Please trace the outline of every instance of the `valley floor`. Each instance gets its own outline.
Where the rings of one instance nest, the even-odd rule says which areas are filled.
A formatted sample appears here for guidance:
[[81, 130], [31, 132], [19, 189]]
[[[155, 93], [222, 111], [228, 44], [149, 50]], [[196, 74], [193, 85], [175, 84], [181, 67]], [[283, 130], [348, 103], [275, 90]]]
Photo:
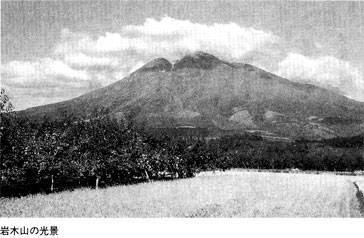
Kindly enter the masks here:
[[161, 181], [125, 186], [118, 186], [95, 190], [85, 188], [47, 195], [39, 195], [0, 200], [0, 217], [359, 217], [364, 216], [363, 198], [364, 176], [341, 176], [332, 174], [276, 173], [239, 170], [231, 170], [224, 172], [203, 172], [194, 178], [169, 181]]

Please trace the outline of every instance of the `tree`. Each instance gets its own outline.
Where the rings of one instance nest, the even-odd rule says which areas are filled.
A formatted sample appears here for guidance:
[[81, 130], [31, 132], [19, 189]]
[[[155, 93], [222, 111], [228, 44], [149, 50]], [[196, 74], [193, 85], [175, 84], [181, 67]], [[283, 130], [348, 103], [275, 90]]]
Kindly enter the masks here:
[[[11, 103], [9, 98], [5, 92], [5, 89], [1, 89], [0, 96], [0, 137], [1, 141], [0, 156], [0, 173], [2, 170], [3, 158], [2, 151], [3, 153], [3, 148], [4, 136], [6, 132], [6, 128], [9, 123], [10, 118], [8, 118], [8, 114], [12, 112], [13, 107]], [[0, 197], [1, 195], [1, 190], [3, 181], [2, 176], [0, 178], [1, 179], [0, 184]]]
[[11, 102], [10, 103], [10, 98], [8, 96], [5, 91], [5, 89], [1, 89], [0, 98], [0, 108], [1, 116], [4, 113], [8, 113], [12, 111], [13, 110], [13, 106]]

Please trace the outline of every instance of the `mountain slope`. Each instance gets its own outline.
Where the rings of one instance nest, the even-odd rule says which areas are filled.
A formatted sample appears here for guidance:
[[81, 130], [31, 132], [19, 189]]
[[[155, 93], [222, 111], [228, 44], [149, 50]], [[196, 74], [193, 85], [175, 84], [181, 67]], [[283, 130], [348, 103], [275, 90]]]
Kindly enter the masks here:
[[247, 64], [225, 62], [209, 54], [198, 52], [192, 55], [187, 55], [173, 65], [165, 59], [161, 58], [152, 61], [122, 80], [105, 87], [64, 102], [27, 109], [20, 113], [36, 120], [46, 116], [56, 119], [61, 118], [65, 115], [73, 115], [77, 117], [91, 117], [95, 109], [106, 108], [109, 113], [130, 119], [150, 127], [164, 127], [191, 126], [208, 128], [212, 132], [218, 130], [231, 130], [240, 131], [248, 129], [258, 130], [262, 133], [273, 133], [286, 137], [327, 138], [339, 135], [344, 136], [364, 132], [364, 103], [358, 102], [319, 87], [293, 82]]

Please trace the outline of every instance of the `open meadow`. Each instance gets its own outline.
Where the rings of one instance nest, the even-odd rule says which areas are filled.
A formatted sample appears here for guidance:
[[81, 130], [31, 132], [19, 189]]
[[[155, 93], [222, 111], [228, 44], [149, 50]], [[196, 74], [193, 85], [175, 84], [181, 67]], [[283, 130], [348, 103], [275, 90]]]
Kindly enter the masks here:
[[125, 186], [118, 186], [95, 190], [86, 188], [47, 195], [42, 194], [18, 198], [2, 199], [0, 205], [0, 217], [6, 217], [361, 217], [360, 211], [362, 208], [358, 201], [358, 191], [352, 182], [356, 182], [361, 190], [364, 185], [364, 177], [358, 176], [341, 176], [330, 174], [277, 173], [237, 170], [231, 170], [224, 172], [204, 172], [193, 178], [170, 181], [161, 181]]

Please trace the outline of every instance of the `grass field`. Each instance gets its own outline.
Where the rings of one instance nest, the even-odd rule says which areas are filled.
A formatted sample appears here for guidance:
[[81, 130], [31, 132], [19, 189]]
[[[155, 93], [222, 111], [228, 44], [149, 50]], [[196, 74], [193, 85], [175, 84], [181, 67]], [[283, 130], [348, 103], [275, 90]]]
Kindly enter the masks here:
[[19, 198], [0, 200], [0, 217], [6, 217], [361, 217], [359, 204], [357, 196], [357, 190], [352, 182], [356, 182], [362, 191], [364, 187], [364, 177], [356, 176], [340, 176], [332, 174], [275, 173], [235, 170], [224, 172], [210, 172], [202, 173], [194, 178], [170, 181], [162, 181], [125, 186], [118, 186], [97, 190], [92, 190], [87, 188], [47, 195], [38, 195]]

